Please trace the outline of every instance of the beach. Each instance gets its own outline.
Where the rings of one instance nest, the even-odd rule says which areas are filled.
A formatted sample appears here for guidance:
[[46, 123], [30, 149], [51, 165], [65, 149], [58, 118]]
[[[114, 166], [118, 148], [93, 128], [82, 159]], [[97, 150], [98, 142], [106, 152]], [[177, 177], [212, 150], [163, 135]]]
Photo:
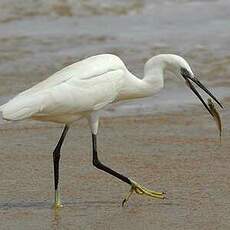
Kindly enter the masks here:
[[[144, 63], [150, 58], [161, 53], [172, 53], [184, 57], [191, 66], [195, 76], [224, 104], [224, 110], [219, 110], [223, 124], [222, 142], [220, 146], [217, 127], [213, 119], [185, 85], [182, 77], [166, 73], [163, 90], [153, 97], [127, 103], [113, 105], [101, 111], [100, 127], [98, 135], [98, 152], [102, 162], [148, 188], [166, 192], [168, 199], [160, 200], [133, 194], [126, 207], [120, 206], [130, 186], [95, 168], [92, 163], [91, 134], [87, 122], [82, 119], [72, 125], [61, 152], [60, 175], [60, 185], [63, 208], [57, 211], [52, 209], [54, 191], [52, 152], [61, 134], [63, 125], [31, 121], [11, 122], [3, 121], [0, 115], [0, 230], [32, 230], [75, 229], [92, 230], [122, 229], [126, 230], [153, 229], [175, 230], [182, 229], [201, 230], [230, 229], [230, 157], [229, 153], [230, 141], [230, 125], [229, 121], [230, 109], [230, 66], [229, 27], [230, 17], [229, 13], [230, 1], [226, 0], [205, 1], [201, 0], [155, 0], [116, 0], [80, 0], [76, 1], [68, 0], [1, 0], [0, 5], [0, 105], [24, 90], [29, 88], [70, 64], [90, 56], [103, 53], [111, 53], [121, 57], [129, 70], [139, 78], [143, 78]], [[203, 94], [205, 101], [208, 95]]]
[[[167, 192], [167, 200], [159, 200], [134, 194], [130, 199], [127, 207], [121, 207], [122, 200], [130, 188], [126, 184], [92, 166], [92, 158], [90, 133], [86, 122], [82, 121], [73, 126], [68, 135], [62, 151], [60, 170], [61, 172], [60, 185], [64, 207], [56, 212], [52, 210], [53, 194], [52, 151], [61, 131], [61, 127], [56, 125], [35, 123], [7, 123], [1, 126], [0, 130], [1, 140], [0, 166], [1, 170], [0, 178], [1, 184], [0, 209], [1, 229], [153, 229], [219, 229], [228, 229], [230, 225], [229, 213], [230, 209], [229, 196], [230, 178], [229, 133], [230, 125], [228, 124], [229, 110], [223, 112], [222, 116], [224, 127], [222, 143], [220, 146], [217, 130], [214, 122], [201, 106], [195, 106], [178, 113], [176, 112], [149, 116], [104, 118], [101, 121], [98, 139], [99, 156], [104, 163], [128, 176], [139, 183], [149, 188]], [[223, 100], [225, 107], [229, 107], [230, 99]]]

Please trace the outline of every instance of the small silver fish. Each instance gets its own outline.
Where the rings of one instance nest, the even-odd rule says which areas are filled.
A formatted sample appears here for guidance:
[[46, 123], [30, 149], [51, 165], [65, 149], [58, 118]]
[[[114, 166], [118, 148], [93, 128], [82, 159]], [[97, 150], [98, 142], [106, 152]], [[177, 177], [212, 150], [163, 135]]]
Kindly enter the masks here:
[[211, 114], [217, 125], [219, 131], [220, 143], [221, 143], [222, 126], [222, 124], [221, 119], [219, 113], [216, 109], [211, 99], [212, 98], [208, 98], [208, 100], [207, 100], [209, 108], [211, 112]]

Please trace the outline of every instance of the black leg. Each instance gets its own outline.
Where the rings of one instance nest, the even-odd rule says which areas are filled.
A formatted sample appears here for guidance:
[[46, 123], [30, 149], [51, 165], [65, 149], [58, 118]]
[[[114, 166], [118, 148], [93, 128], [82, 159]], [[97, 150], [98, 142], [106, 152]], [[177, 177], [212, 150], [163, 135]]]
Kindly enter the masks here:
[[156, 198], [161, 199], [165, 199], [166, 197], [164, 192], [158, 192], [148, 189], [132, 180], [122, 175], [106, 166], [99, 161], [97, 151], [97, 138], [95, 134], [92, 134], [93, 150], [93, 165], [97, 167], [97, 168], [106, 172], [131, 185], [131, 188], [129, 192], [125, 198], [122, 203], [122, 207], [123, 206], [128, 203], [128, 200], [134, 191], [135, 192], [140, 195], [145, 195]]
[[63, 130], [62, 134], [53, 152], [53, 160], [54, 172], [54, 176], [55, 194], [55, 205], [56, 207], [60, 206], [60, 197], [58, 191], [59, 172], [59, 167], [60, 153], [62, 145], [68, 131], [69, 128], [66, 124]]
[[100, 162], [98, 158], [97, 149], [97, 136], [94, 134], [92, 134], [93, 151], [93, 165], [99, 169], [104, 171], [110, 174], [127, 183], [130, 185], [132, 185], [132, 183], [129, 178], [126, 177], [111, 169]]

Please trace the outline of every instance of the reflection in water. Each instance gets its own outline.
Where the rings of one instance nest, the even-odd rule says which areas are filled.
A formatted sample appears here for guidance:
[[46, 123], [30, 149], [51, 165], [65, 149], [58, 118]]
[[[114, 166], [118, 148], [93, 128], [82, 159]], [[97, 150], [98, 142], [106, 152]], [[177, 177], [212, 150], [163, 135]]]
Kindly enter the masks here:
[[52, 222], [52, 228], [53, 230], [57, 230], [60, 225], [61, 216], [60, 215], [61, 210], [60, 208], [58, 209], [53, 209], [52, 215], [53, 213]]

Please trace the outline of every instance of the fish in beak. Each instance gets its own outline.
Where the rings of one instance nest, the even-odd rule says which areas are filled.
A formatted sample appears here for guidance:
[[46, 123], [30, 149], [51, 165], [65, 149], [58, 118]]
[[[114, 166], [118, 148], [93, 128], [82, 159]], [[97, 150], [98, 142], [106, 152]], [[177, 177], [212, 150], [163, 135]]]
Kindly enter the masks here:
[[219, 135], [220, 145], [221, 143], [222, 128], [222, 124], [220, 116], [213, 103], [211, 99], [212, 98], [208, 98], [208, 100], [207, 100], [209, 108], [212, 113], [213, 118], [215, 121], [217, 125], [217, 127], [219, 131]]
[[191, 77], [188, 73], [181, 72], [183, 73], [181, 73], [186, 82], [187, 85], [199, 99], [205, 107], [209, 113], [213, 116], [213, 114], [206, 102], [203, 99], [192, 83], [193, 82], [200, 88], [210, 96], [222, 109], [223, 107], [223, 106], [213, 94], [195, 77]]

